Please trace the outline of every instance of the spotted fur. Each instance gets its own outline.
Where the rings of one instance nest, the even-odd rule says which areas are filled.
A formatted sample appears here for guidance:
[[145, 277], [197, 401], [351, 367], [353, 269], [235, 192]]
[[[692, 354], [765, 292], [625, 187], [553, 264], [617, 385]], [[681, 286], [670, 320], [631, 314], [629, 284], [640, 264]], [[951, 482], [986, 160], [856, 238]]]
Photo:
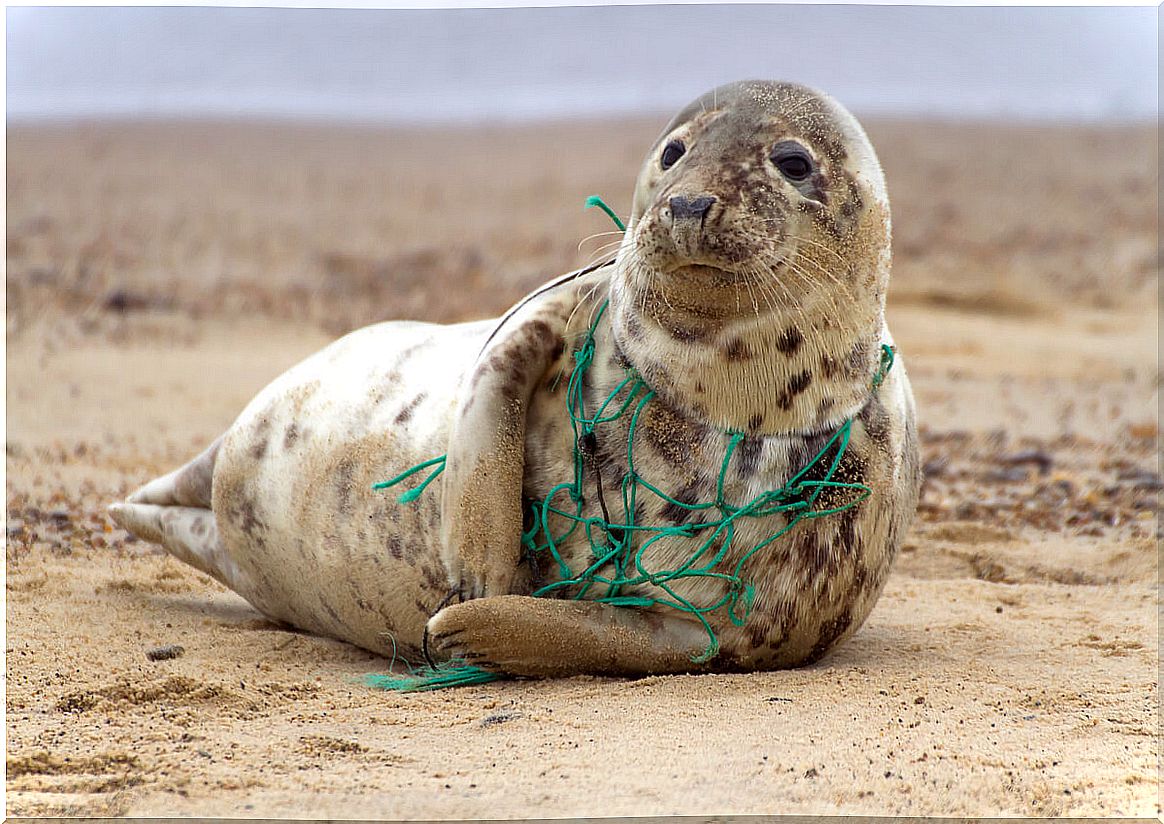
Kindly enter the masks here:
[[[883, 316], [890, 261], [888, 200], [877, 159], [858, 123], [830, 97], [790, 84], [748, 82], [722, 87], [692, 103], [668, 125], [644, 161], [624, 242], [613, 264], [562, 278], [528, 296], [499, 321], [444, 327], [393, 322], [355, 332], [285, 374], [256, 397], [213, 450], [113, 507], [118, 520], [217, 576], [271, 617], [380, 652], [415, 655], [427, 628], [432, 653], [519, 675], [767, 669], [813, 662], [858, 629], [877, 599], [915, 509], [920, 479], [913, 401], [902, 357], [877, 390], [870, 387], [882, 345], [893, 345]], [[561, 574], [556, 562], [522, 556], [519, 537], [529, 525], [527, 506], [573, 475], [573, 433], [565, 413], [567, 376], [574, 352], [606, 300], [610, 305], [595, 328], [596, 352], [582, 394], [592, 411], [634, 367], [656, 394], [639, 419], [634, 449], [637, 472], [688, 505], [713, 499], [730, 433], [744, 432], [723, 480], [726, 500], [740, 503], [783, 485], [823, 449], [840, 423], [852, 418], [852, 439], [835, 479], [869, 486], [871, 497], [839, 514], [802, 523], [744, 564], [744, 576], [756, 587], [752, 613], [742, 627], [711, 613], [721, 652], [705, 664], [692, 663], [708, 642], [698, 622], [673, 611], [528, 596]], [[584, 443], [583, 515], [598, 518], [603, 500], [620, 520], [630, 418], [623, 416]], [[370, 486], [446, 451], [444, 476], [410, 506]], [[675, 568], [704, 539], [671, 536], [652, 545], [641, 559], [646, 568]], [[725, 565], [786, 524], [784, 515], [740, 522]], [[772, 146], [792, 141], [812, 155], [812, 174], [803, 180], [787, 179], [771, 160]], [[672, 502], [641, 495], [634, 516], [639, 523], [689, 524], [691, 511]], [[694, 603], [713, 603], [725, 593], [722, 579], [676, 581], [677, 592]], [[591, 546], [581, 529], [560, 547], [574, 570], [592, 563]], [[661, 148], [677, 139], [686, 153], [666, 171], [658, 161]], [[676, 197], [712, 204], [700, 214], [671, 208]], [[827, 490], [820, 505], [843, 506], [848, 490]], [[656, 595], [648, 584], [623, 594]]]

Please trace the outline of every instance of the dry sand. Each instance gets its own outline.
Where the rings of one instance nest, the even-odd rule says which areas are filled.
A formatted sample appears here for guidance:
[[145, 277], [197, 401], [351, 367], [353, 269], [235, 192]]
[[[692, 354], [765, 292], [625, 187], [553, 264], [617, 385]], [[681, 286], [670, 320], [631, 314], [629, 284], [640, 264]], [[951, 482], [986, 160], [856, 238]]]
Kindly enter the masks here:
[[[355, 679], [388, 663], [348, 645], [281, 629], [211, 581], [109, 525], [103, 505], [191, 455], [220, 432], [268, 379], [346, 329], [388, 317], [454, 319], [498, 313], [527, 288], [589, 259], [604, 238], [576, 244], [608, 223], [580, 203], [595, 191], [626, 213], [633, 174], [659, 123], [584, 124], [456, 132], [197, 124], [9, 128], [7, 274], [7, 813], [421, 818], [756, 813], [1158, 816], [1158, 334], [1156, 133], [1148, 129], [873, 123], [870, 132], [884, 159], [895, 210], [895, 275], [889, 316], [916, 388], [928, 476], [918, 521], [870, 620], [852, 640], [814, 667], [754, 675], [510, 682], [426, 695], [389, 695], [362, 688]], [[151, 662], [145, 652], [176, 643], [184, 655]]]

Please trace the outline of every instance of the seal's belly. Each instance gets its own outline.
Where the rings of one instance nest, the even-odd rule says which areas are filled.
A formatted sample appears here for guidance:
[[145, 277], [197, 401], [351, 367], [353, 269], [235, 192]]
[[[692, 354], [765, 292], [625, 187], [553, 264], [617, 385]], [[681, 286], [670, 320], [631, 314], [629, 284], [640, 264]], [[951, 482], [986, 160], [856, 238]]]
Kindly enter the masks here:
[[448, 326], [388, 322], [354, 332], [283, 374], [252, 401], [227, 433], [214, 470], [213, 504], [223, 541], [236, 560], [250, 590], [239, 593], [271, 617], [388, 654], [400, 646], [416, 646], [425, 622], [449, 587], [439, 555], [440, 483], [411, 506], [399, 506], [395, 490], [375, 491], [372, 486], [446, 450], [450, 417], [461, 381], [494, 322]]

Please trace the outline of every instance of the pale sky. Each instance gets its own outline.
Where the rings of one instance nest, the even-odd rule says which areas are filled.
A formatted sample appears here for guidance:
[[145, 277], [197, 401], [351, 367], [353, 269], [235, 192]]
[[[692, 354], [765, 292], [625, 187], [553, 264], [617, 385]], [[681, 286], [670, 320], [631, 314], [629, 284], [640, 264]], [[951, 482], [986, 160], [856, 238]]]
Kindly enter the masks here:
[[690, 5], [515, 9], [367, 10], [243, 8], [8, 8], [7, 89], [9, 117], [137, 116], [300, 117], [391, 121], [509, 119], [672, 110], [718, 83], [751, 77], [796, 80], [830, 92], [855, 111], [964, 117], [1017, 117], [1083, 119], [1156, 117], [1158, 109], [1157, 11], [1153, 8], [838, 6], [694, 6]]

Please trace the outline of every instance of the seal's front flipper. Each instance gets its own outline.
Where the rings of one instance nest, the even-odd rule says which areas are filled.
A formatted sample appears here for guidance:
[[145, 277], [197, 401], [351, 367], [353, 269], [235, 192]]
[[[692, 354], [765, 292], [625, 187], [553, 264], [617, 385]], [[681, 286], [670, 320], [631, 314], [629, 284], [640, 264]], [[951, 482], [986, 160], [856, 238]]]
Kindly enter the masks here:
[[566, 601], [513, 595], [475, 600], [450, 606], [437, 613], [428, 623], [430, 650], [487, 670], [512, 675], [538, 677], [562, 677], [585, 674], [604, 675], [643, 675], [702, 671], [710, 667], [694, 663], [708, 645], [708, 636], [699, 623], [679, 614], [666, 615], [639, 609], [585, 601]]
[[[442, 556], [452, 584], [467, 599], [511, 594], [520, 561], [526, 417], [532, 394], [565, 350], [570, 324], [580, 303], [606, 282], [607, 272], [572, 274], [526, 298], [500, 322], [469, 372], [464, 377], [450, 435], [444, 478], [442, 513]], [[576, 313], [585, 319], [587, 312]]]

